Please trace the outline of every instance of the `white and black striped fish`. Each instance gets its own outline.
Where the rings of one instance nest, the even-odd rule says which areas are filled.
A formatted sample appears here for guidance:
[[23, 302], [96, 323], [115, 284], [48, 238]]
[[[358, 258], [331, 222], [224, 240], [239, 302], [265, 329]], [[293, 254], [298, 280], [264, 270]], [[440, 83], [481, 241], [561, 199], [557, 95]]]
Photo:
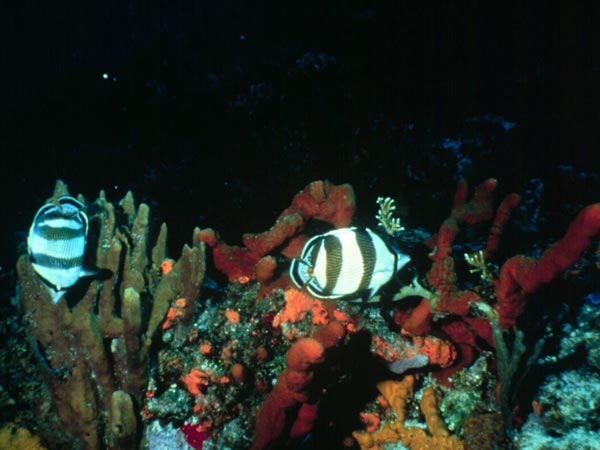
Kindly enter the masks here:
[[42, 279], [51, 292], [53, 303], [57, 303], [69, 287], [73, 286], [81, 276], [89, 275], [88, 271], [84, 270], [83, 263], [88, 227], [88, 219], [81, 202], [70, 196], [62, 196], [54, 203], [47, 203], [38, 210], [30, 229], [28, 239], [28, 250], [34, 270]]
[[290, 278], [299, 287], [305, 287], [314, 297], [331, 299], [354, 296], [360, 296], [366, 299], [371, 298], [384, 285], [389, 282], [396, 272], [410, 261], [408, 256], [390, 249], [380, 236], [368, 229], [342, 228], [314, 237], [307, 241], [299, 258], [292, 261], [290, 269]]

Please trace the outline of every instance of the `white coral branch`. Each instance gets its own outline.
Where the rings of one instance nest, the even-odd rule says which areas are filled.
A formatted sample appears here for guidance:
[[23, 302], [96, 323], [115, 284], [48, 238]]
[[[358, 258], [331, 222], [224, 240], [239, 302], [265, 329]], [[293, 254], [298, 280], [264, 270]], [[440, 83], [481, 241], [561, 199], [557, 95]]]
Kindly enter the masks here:
[[389, 235], [393, 235], [396, 233], [404, 230], [404, 228], [401, 224], [400, 219], [393, 215], [396, 208], [394, 199], [387, 197], [378, 197], [377, 202], [379, 209], [377, 215], [375, 216], [380, 226], [384, 228]]
[[464, 257], [466, 261], [474, 269], [470, 269], [470, 273], [475, 273], [480, 272], [480, 278], [484, 281], [490, 282], [493, 280], [493, 276], [486, 263], [484, 253], [481, 249], [477, 252], [471, 253], [472, 254], [465, 253]]
[[438, 294], [430, 291], [423, 287], [418, 281], [417, 277], [415, 276], [412, 281], [410, 285], [403, 286], [397, 293], [393, 296], [392, 301], [397, 301], [405, 298], [414, 296], [419, 297], [425, 298], [431, 302], [435, 302], [439, 298]]

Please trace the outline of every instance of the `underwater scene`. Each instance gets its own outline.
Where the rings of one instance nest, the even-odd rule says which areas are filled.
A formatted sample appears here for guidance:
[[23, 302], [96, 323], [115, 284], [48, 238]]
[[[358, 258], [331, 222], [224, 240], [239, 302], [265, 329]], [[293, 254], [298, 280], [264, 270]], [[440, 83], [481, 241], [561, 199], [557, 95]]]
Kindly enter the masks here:
[[600, 450], [600, 37], [594, 28], [600, 9], [590, 2], [541, 11], [533, 5], [339, 1], [323, 2], [108, 1], [35, 4], [21, 1], [3, 5], [3, 60], [2, 180], [4, 191], [0, 253], [0, 450]]

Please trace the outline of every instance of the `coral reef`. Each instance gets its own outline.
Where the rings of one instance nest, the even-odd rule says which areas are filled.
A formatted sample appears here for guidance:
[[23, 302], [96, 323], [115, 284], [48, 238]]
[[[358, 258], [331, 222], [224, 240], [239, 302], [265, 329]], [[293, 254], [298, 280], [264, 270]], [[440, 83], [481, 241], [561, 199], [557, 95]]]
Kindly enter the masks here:
[[[453, 317], [440, 327], [460, 349], [461, 360], [449, 370], [453, 370], [470, 365], [479, 351], [476, 339], [482, 339], [496, 349], [500, 379], [500, 402], [505, 418], [505, 426], [509, 431], [512, 427], [511, 412], [515, 389], [513, 377], [525, 351], [522, 332], [517, 330], [509, 351], [502, 330], [515, 325], [516, 320], [523, 312], [528, 296], [563, 273], [568, 267], [580, 258], [600, 229], [600, 204], [591, 205], [583, 209], [572, 222], [563, 238], [543, 253], [539, 259], [518, 255], [510, 258], [501, 265], [497, 280], [488, 268], [484, 259], [492, 256], [498, 247], [502, 228], [510, 217], [510, 211], [518, 205], [520, 199], [514, 194], [508, 195], [500, 204], [488, 235], [486, 248], [476, 255], [464, 255], [467, 262], [476, 267], [472, 272], [480, 272], [481, 284], [474, 289], [461, 289], [455, 269], [455, 260], [452, 256], [452, 245], [460, 230], [461, 225], [474, 225], [493, 217], [492, 194], [497, 185], [496, 180], [488, 179], [476, 188], [472, 199], [467, 202], [467, 185], [463, 180], [458, 183], [451, 215], [444, 222], [437, 233], [425, 242], [432, 250], [430, 257], [433, 263], [427, 275], [427, 283], [434, 289], [434, 293], [428, 293], [419, 286], [406, 292], [397, 294], [395, 298], [400, 299], [410, 295], [423, 296], [419, 304], [411, 309], [396, 308], [394, 319], [399, 326], [417, 335], [431, 332], [436, 317], [443, 315]], [[532, 363], [541, 349], [543, 341], [539, 341], [527, 365]], [[474, 309], [479, 310], [485, 318], [475, 316]], [[444, 372], [441, 381], [448, 375]]]
[[272, 325], [273, 318], [284, 303], [283, 295], [274, 295], [256, 303], [259, 287], [254, 281], [242, 284], [236, 282], [229, 285], [221, 298], [208, 299], [198, 304], [195, 316], [189, 327], [171, 330], [163, 335], [163, 342], [144, 403], [143, 414], [147, 426], [158, 419], [175, 422], [192, 448], [247, 448], [251, 446], [254, 415], [257, 407], [271, 387], [271, 380], [275, 379], [284, 367], [282, 361], [291, 344]]
[[[166, 256], [166, 241], [167, 229], [164, 223], [149, 259], [149, 207], [142, 203], [136, 210], [132, 195], [128, 194], [116, 209], [106, 198], [102, 191], [99, 198], [87, 208], [93, 212], [91, 219], [97, 245], [90, 264], [99, 274], [74, 288], [64, 300], [52, 305], [47, 290], [35, 273], [27, 256], [20, 257], [17, 268], [20, 285], [20, 300], [29, 339], [45, 370], [45, 379], [52, 396], [53, 406], [61, 421], [61, 432], [73, 439], [73, 448], [132, 448], [139, 438], [138, 412], [147, 381], [148, 356], [154, 337], [171, 303], [178, 297], [186, 298], [191, 313], [202, 283], [204, 272], [204, 245], [198, 241], [191, 247], [185, 246], [181, 257], [170, 273], [161, 274], [159, 268]], [[56, 185], [53, 198], [68, 194], [67, 188], [60, 180]]]
[[[508, 296], [504, 290], [499, 298], [498, 289], [515, 279], [494, 271], [485, 259], [493, 257], [499, 246], [501, 233], [520, 197], [514, 194], [507, 196], [494, 214], [492, 195], [497, 183], [490, 179], [478, 187], [472, 200], [467, 201], [467, 182], [459, 183], [451, 216], [425, 244], [433, 249], [431, 267], [425, 275], [425, 288], [416, 279], [392, 297], [397, 301], [416, 296], [422, 298], [413, 308], [410, 302], [397, 302], [392, 320], [399, 328], [390, 328], [380, 314], [374, 314], [344, 302], [332, 302], [313, 298], [285, 283], [286, 275], [279, 272], [276, 251], [281, 250], [286, 257], [297, 256], [297, 246], [290, 244], [304, 241], [301, 229], [286, 228], [286, 233], [275, 233], [277, 224], [269, 232], [253, 234], [253, 246], [262, 250], [250, 259], [237, 259], [231, 253], [224, 264], [222, 249], [226, 248], [241, 252], [247, 256], [252, 254], [251, 247], [218, 247], [226, 244], [211, 241], [216, 235], [214, 231], [201, 231], [200, 238], [212, 248], [217, 267], [238, 283], [240, 291], [248, 293], [254, 279], [260, 282], [254, 302], [247, 300], [242, 309], [234, 307], [228, 297], [219, 309], [225, 318], [231, 308], [248, 314], [239, 319], [246, 332], [264, 337], [262, 344], [275, 361], [283, 359], [282, 350], [311, 338], [319, 341], [318, 334], [333, 322], [341, 332], [333, 341], [341, 353], [359, 332], [367, 331], [371, 337], [370, 351], [380, 361], [403, 372], [434, 364], [441, 368], [433, 372], [435, 392], [446, 392], [447, 397], [440, 415], [438, 398], [428, 390], [423, 405], [429, 418], [430, 431], [434, 430], [440, 443], [450, 435], [441, 430], [442, 417], [452, 423], [452, 429], [461, 434], [469, 448], [479, 448], [473, 442], [486, 433], [496, 438], [487, 438], [488, 448], [500, 448], [505, 445], [503, 428], [512, 429], [512, 409], [518, 384], [513, 378], [524, 354], [523, 334], [517, 331], [508, 347], [502, 327], [521, 313], [522, 309], [506, 308]], [[245, 405], [259, 402], [254, 448], [270, 448], [300, 437], [299, 428], [306, 434], [310, 431], [319, 403], [318, 395], [311, 397], [307, 393], [317, 386], [343, 382], [349, 374], [332, 370], [338, 363], [326, 351], [304, 359], [306, 367], [299, 371], [294, 365], [279, 365], [278, 380], [265, 400], [251, 395], [245, 397]], [[466, 289], [458, 274], [453, 249], [461, 226], [472, 226], [494, 218], [484, 250], [467, 258], [467, 262], [480, 277], [479, 285]], [[453, 375], [470, 366], [482, 350], [483, 345], [498, 352], [489, 369], [479, 370], [479, 383], [462, 381]], [[223, 337], [207, 339], [203, 330], [198, 335], [216, 349], [204, 356], [221, 366], [232, 367], [233, 361], [214, 354], [231, 353], [231, 344]], [[387, 429], [387, 421], [367, 411], [361, 416], [372, 434]], [[575, 226], [570, 236], [584, 233], [589, 238], [595, 227], [593, 206], [583, 214], [585, 227]], [[295, 391], [288, 389], [288, 377], [291, 373], [302, 381]], [[213, 427], [213, 436], [206, 441], [209, 446], [220, 439], [220, 431]], [[202, 394], [205, 398], [218, 383], [209, 381]], [[321, 182], [311, 184], [299, 195], [304, 196]], [[284, 426], [276, 419], [286, 415], [290, 421]], [[531, 364], [540, 348], [539, 344], [527, 362]], [[499, 384], [487, 380], [496, 380], [495, 369], [502, 375]], [[246, 360], [241, 366], [251, 369], [253, 363]], [[397, 442], [399, 437], [397, 433], [387, 439]], [[277, 367], [270, 366], [269, 372], [277, 375]], [[310, 414], [299, 414], [310, 405]], [[213, 322], [207, 329], [223, 326]], [[499, 392], [498, 405], [492, 392]], [[304, 425], [294, 428], [295, 419]], [[432, 437], [426, 432], [419, 440]], [[203, 403], [209, 405], [218, 400], [212, 399]], [[570, 253], [569, 261], [578, 256]], [[521, 296], [524, 300], [533, 290]], [[253, 342], [250, 347], [255, 348], [260, 344]], [[474, 305], [481, 305], [482, 314]], [[450, 442], [460, 442], [458, 436]], [[267, 427], [266, 423], [280, 425]]]
[[[318, 299], [291, 285], [285, 269], [288, 259], [298, 256], [312, 226], [345, 227], [352, 223], [355, 207], [353, 188], [317, 180], [303, 189], [267, 232], [243, 234], [243, 247], [225, 244], [214, 229], [193, 230], [192, 247], [184, 246], [179, 260], [169, 259], [166, 249], [167, 228], [163, 223], [152, 251], [148, 244], [152, 226], [146, 204], [135, 208], [131, 193], [116, 206], [108, 202], [103, 191], [97, 200], [86, 205], [92, 222], [86, 264], [97, 272], [71, 288], [55, 306], [25, 255], [18, 260], [19, 294], [25, 333], [47, 390], [38, 410], [56, 412], [59, 436], [53, 437], [40, 428], [41, 436], [52, 446], [66, 443], [74, 448], [141, 448], [266, 449], [312, 445], [318, 448], [325, 433], [337, 448], [404, 448], [491, 449], [506, 448], [515, 428], [517, 394], [527, 370], [535, 364], [545, 341], [516, 326], [534, 292], [559, 276], [592, 245], [600, 227], [600, 204], [588, 206], [575, 218], [562, 240], [534, 256], [519, 255], [493, 264], [500, 248], [502, 232], [519, 203], [519, 196], [510, 193], [495, 209], [493, 197], [497, 182], [490, 178], [477, 187], [469, 201], [467, 182], [459, 181], [451, 213], [435, 234], [421, 241], [424, 234], [402, 229], [392, 199], [380, 199], [379, 226], [398, 244], [431, 252], [411, 282], [383, 292], [376, 303], [362, 304]], [[588, 372], [551, 376], [535, 400], [539, 414], [529, 419], [516, 443], [544, 427], [567, 438], [569, 430], [555, 428], [565, 410], [573, 407], [551, 393], [578, 390], [597, 382], [596, 309], [588, 305], [583, 308], [579, 327], [563, 326], [564, 337], [554, 361], [566, 359], [585, 348]], [[211, 249], [213, 265], [229, 279], [228, 287], [204, 290], [205, 245]], [[590, 434], [576, 419], [592, 413], [583, 410], [571, 417], [579, 437]], [[484, 241], [472, 236], [491, 220], [491, 226]], [[58, 181], [53, 198], [68, 192]], [[460, 244], [461, 231], [468, 237], [469, 245]]]

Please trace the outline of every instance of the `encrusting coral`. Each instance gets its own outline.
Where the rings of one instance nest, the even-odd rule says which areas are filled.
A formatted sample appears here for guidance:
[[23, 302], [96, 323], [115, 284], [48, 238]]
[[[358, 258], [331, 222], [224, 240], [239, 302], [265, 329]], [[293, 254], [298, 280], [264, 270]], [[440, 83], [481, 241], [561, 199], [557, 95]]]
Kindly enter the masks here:
[[[286, 355], [287, 366], [281, 373], [272, 391], [257, 411], [256, 430], [252, 450], [278, 447], [287, 434], [291, 439], [303, 436], [310, 430], [318, 412], [318, 404], [310, 394], [309, 389], [314, 377], [314, 367], [325, 360], [325, 348], [322, 343], [315, 339], [309, 338], [302, 338], [294, 343]], [[294, 420], [289, 430], [285, 431], [287, 417], [295, 407], [299, 407]]]
[[[286, 305], [293, 304], [294, 300], [304, 305], [304, 309], [300, 308], [295, 312], [303, 317], [310, 310], [315, 326], [310, 337], [303, 337], [295, 341], [286, 354], [286, 368], [281, 372], [273, 389], [257, 410], [256, 417], [256, 429], [252, 449], [259, 450], [270, 448], [277, 448], [286, 441], [301, 437], [309, 433], [319, 413], [319, 384], [323, 380], [314, 380], [314, 368], [324, 362], [327, 356], [327, 350], [336, 346], [345, 337], [349, 318], [340, 313], [336, 314], [330, 303], [328, 312], [317, 299], [311, 299], [295, 289], [291, 289], [286, 292]], [[286, 318], [291, 321], [299, 320], [284, 309], [273, 321], [274, 326], [280, 326]], [[313, 305], [318, 302], [318, 307]]]
[[430, 450], [438, 449], [447, 450], [461, 450], [465, 448], [463, 442], [456, 436], [450, 434], [439, 410], [439, 398], [432, 387], [425, 388], [420, 403], [420, 408], [427, 424], [427, 431], [419, 427], [405, 425], [407, 403], [413, 395], [415, 382], [414, 375], [407, 375], [401, 381], [389, 380], [378, 383], [377, 388], [381, 393], [389, 406], [395, 414], [395, 420], [384, 422], [376, 431], [353, 432], [354, 437], [360, 446], [361, 450], [383, 450], [383, 444], [400, 442], [411, 449]]
[[45, 450], [45, 447], [41, 446], [39, 437], [31, 434], [27, 429], [19, 427], [12, 423], [7, 423], [0, 430], [0, 450]]
[[[96, 233], [97, 245], [91, 261], [98, 274], [75, 288], [67, 296], [79, 296], [74, 303], [65, 299], [53, 305], [49, 293], [36, 274], [27, 255], [20, 256], [17, 266], [20, 287], [20, 299], [29, 338], [45, 369], [45, 379], [52, 396], [53, 404], [62, 424], [61, 430], [76, 448], [95, 449], [106, 447], [112, 449], [135, 447], [140, 434], [138, 419], [143, 393], [147, 383], [148, 355], [155, 333], [159, 329], [170, 306], [178, 298], [185, 298], [188, 308], [179, 320], [188, 320], [200, 291], [205, 271], [204, 243], [195, 241], [192, 247], [184, 246], [181, 256], [169, 273], [161, 273], [160, 266], [166, 258], [167, 225], [162, 225], [155, 247], [148, 252], [149, 220], [149, 207], [142, 203], [136, 210], [132, 196], [129, 192], [117, 208], [107, 201], [102, 191], [99, 198], [88, 206], [92, 228]], [[68, 194], [66, 185], [58, 180], [52, 199]]]

